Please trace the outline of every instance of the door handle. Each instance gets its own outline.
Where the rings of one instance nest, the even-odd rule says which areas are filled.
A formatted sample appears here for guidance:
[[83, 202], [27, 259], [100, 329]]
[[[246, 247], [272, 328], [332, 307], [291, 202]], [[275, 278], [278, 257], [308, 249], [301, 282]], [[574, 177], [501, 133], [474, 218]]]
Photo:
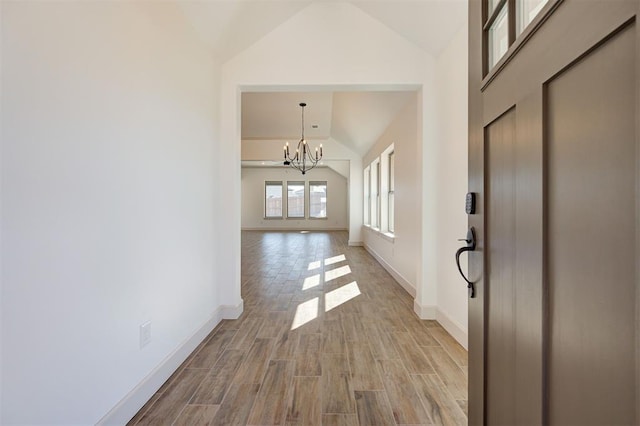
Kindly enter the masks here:
[[474, 283], [469, 280], [465, 275], [462, 270], [460, 263], [460, 257], [462, 253], [470, 251], [474, 251], [476, 247], [475, 229], [472, 227], [468, 230], [466, 239], [460, 239], [457, 241], [465, 241], [467, 245], [458, 249], [455, 254], [455, 259], [458, 270], [460, 274], [467, 283], [470, 294], [470, 298], [475, 298], [475, 288]]

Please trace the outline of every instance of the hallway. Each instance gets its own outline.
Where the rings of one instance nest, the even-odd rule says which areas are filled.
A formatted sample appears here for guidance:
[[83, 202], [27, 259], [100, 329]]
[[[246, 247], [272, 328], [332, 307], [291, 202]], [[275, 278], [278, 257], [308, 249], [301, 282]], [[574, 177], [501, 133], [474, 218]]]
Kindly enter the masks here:
[[467, 388], [467, 353], [436, 321], [420, 321], [413, 312], [413, 300], [362, 247], [348, 247], [346, 232], [242, 232], [242, 292], [244, 312], [240, 319], [222, 322], [143, 408], [129, 424], [224, 425], [317, 425], [466, 424]]

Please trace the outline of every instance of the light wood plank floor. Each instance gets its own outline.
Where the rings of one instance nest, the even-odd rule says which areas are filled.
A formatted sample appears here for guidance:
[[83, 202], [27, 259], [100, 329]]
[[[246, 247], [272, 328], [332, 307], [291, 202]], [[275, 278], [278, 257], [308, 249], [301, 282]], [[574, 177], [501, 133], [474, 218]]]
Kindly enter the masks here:
[[223, 321], [129, 423], [139, 425], [321, 425], [394, 425], [467, 424], [467, 353], [437, 322], [418, 320], [412, 309], [413, 300], [362, 247], [347, 247], [347, 232], [242, 232], [242, 296], [244, 300], [244, 314], [237, 320]]

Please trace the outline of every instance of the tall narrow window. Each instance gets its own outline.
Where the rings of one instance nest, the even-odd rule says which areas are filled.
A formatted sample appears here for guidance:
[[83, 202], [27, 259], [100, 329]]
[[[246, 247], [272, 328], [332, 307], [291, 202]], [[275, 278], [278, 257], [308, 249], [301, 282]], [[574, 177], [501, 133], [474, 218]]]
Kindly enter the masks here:
[[267, 181], [265, 184], [265, 197], [264, 218], [283, 218], [283, 207], [282, 203], [283, 199], [283, 185], [281, 181]]
[[392, 233], [394, 232], [394, 196], [395, 180], [394, 176], [395, 166], [395, 158], [393, 150], [388, 157], [388, 173], [389, 171], [388, 178], [388, 231]]
[[287, 218], [305, 218], [305, 181], [287, 181]]
[[364, 216], [364, 225], [371, 225], [370, 218], [370, 208], [371, 204], [370, 197], [370, 168], [369, 166], [365, 168], [364, 173], [363, 179], [364, 183], [364, 204], [363, 208]]
[[375, 162], [371, 164], [370, 195], [370, 215], [371, 225], [374, 229], [379, 227], [379, 208], [378, 210], [379, 202], [379, 177], [380, 163], [378, 159]]
[[313, 182], [309, 182], [309, 218], [327, 218], [327, 182], [315, 182], [311, 181]]

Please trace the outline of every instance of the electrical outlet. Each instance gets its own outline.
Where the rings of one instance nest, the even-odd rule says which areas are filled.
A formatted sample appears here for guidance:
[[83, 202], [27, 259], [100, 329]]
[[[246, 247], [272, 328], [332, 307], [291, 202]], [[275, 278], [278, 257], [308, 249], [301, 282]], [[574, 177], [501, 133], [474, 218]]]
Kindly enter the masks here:
[[142, 348], [148, 344], [151, 340], [151, 321], [148, 321], [140, 325], [140, 348]]

